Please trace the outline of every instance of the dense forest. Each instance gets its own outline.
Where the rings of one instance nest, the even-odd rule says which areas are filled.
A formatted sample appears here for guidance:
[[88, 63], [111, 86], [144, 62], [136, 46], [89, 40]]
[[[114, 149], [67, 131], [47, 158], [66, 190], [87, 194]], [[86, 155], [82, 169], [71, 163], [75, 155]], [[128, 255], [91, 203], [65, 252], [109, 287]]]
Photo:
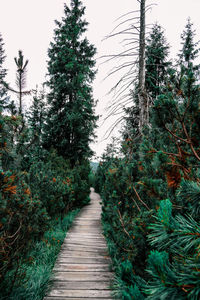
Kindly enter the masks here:
[[[103, 200], [103, 212], [102, 216], [104, 232], [107, 239], [116, 275], [115, 282], [116, 296], [120, 299], [194, 299], [200, 299], [200, 262], [199, 258], [200, 234], [199, 218], [200, 198], [199, 172], [200, 168], [200, 112], [199, 107], [200, 95], [199, 76], [200, 66], [196, 62], [199, 52], [199, 45], [196, 41], [195, 32], [192, 22], [188, 20], [181, 36], [181, 49], [174, 64], [169, 58], [169, 46], [164, 35], [164, 31], [159, 24], [154, 24], [149, 35], [145, 39], [145, 50], [143, 41], [145, 34], [142, 20], [145, 16], [145, 1], [140, 1], [140, 28], [138, 62], [134, 84], [129, 94], [132, 99], [132, 106], [125, 109], [125, 119], [121, 132], [122, 136], [120, 144], [116, 138], [107, 148], [102, 158], [97, 171], [95, 189], [100, 193]], [[131, 28], [120, 30], [124, 35]], [[123, 78], [130, 77], [129, 69]], [[116, 92], [121, 95], [123, 86]], [[122, 20], [121, 24], [128, 22]], [[118, 82], [114, 88], [118, 88]], [[125, 55], [131, 54], [127, 51]]]
[[[14, 59], [16, 66], [16, 88], [6, 82], [7, 71], [4, 66], [6, 55], [4, 48], [3, 36], [0, 34], [0, 299], [17, 300], [42, 300], [48, 288], [48, 283], [55, 260], [68, 229], [79, 210], [89, 203], [90, 186], [93, 185], [102, 198], [102, 223], [109, 250], [115, 275], [113, 290], [114, 298], [128, 300], [134, 299], [175, 300], [187, 299], [196, 300], [200, 299], [200, 180], [200, 87], [199, 83], [200, 65], [196, 63], [200, 49], [192, 22], [189, 18], [181, 35], [181, 49], [174, 63], [170, 58], [170, 48], [161, 26], [155, 23], [147, 35], [145, 21], [147, 9], [145, 0], [138, 1], [139, 9], [132, 16], [125, 14], [115, 33], [124, 36], [130, 31], [131, 38], [126, 37], [128, 50], [105, 58], [109, 60], [133, 55], [132, 66], [111, 90], [115, 91], [116, 99], [109, 111], [111, 115], [121, 109], [121, 101], [129, 102], [129, 106], [123, 105], [122, 127], [120, 139], [113, 138], [101, 158], [99, 164], [93, 163], [91, 168], [91, 158], [93, 154], [90, 145], [95, 138], [95, 131], [98, 118], [95, 114], [95, 101], [92, 94], [92, 84], [96, 74], [95, 65], [96, 48], [85, 38], [88, 24], [85, 18], [85, 8], [80, 0], [71, 0], [71, 6], [64, 5], [64, 15], [61, 21], [57, 21], [53, 39], [48, 50], [47, 80], [43, 83], [44, 89], [31, 91], [26, 88], [27, 67], [29, 62], [20, 50]], [[27, 98], [31, 99], [31, 106], [26, 108], [25, 103]], [[122, 63], [116, 70], [127, 66]], [[128, 24], [127, 30], [119, 28]], [[132, 34], [136, 29], [137, 35]]]
[[[7, 71], [3, 66], [5, 58], [3, 36], [0, 40], [0, 103], [1, 107], [0, 116], [0, 218], [0, 299], [42, 299], [51, 269], [64, 238], [65, 233], [78, 209], [88, 202], [90, 189], [89, 180], [90, 166], [89, 159], [92, 154], [89, 144], [94, 137], [94, 132], [97, 118], [94, 113], [94, 102], [91, 85], [95, 75], [95, 62], [94, 57], [96, 50], [83, 35], [87, 28], [87, 23], [83, 18], [85, 8], [79, 0], [73, 0], [70, 7], [64, 6], [64, 16], [61, 22], [56, 21], [56, 28], [54, 32], [54, 39], [48, 50], [48, 80], [44, 84], [48, 92], [40, 91], [27, 91], [25, 86], [28, 61], [24, 58], [22, 50], [15, 59], [16, 67], [16, 89], [8, 85], [5, 79]], [[32, 97], [32, 104], [28, 110], [24, 108], [25, 97]], [[11, 100], [15, 97], [15, 101]]]

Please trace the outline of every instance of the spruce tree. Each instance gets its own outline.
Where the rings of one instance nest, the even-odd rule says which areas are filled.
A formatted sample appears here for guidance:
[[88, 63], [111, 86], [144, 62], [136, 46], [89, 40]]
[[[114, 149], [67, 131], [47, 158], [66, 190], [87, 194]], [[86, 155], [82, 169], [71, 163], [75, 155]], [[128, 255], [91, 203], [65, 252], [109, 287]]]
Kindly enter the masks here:
[[33, 95], [33, 101], [31, 106], [29, 110], [28, 117], [28, 121], [30, 133], [30, 141], [32, 145], [34, 145], [41, 146], [41, 142], [42, 132], [44, 125], [45, 118], [46, 114], [45, 107], [45, 95], [44, 91], [39, 92], [39, 94], [36, 90], [34, 97]]
[[198, 56], [200, 48], [199, 47], [199, 42], [195, 42], [195, 30], [193, 29], [193, 25], [190, 19], [188, 19], [187, 23], [183, 32], [181, 36], [182, 42], [182, 48], [179, 54], [178, 65], [179, 65], [178, 84], [175, 85], [179, 88], [179, 93], [183, 98], [192, 97], [196, 96], [197, 90], [198, 92], [197, 84], [199, 73], [199, 71], [200, 65], [195, 63], [195, 61]]
[[[180, 62], [182, 67], [183, 66], [188, 69], [194, 66], [194, 61], [198, 56], [199, 51], [200, 49], [198, 47], [199, 42], [194, 42], [195, 34], [195, 30], [193, 30], [193, 24], [189, 18], [185, 27], [185, 29], [181, 35], [182, 43], [181, 41], [182, 47], [182, 48], [179, 54], [179, 64]], [[197, 65], [194, 69], [198, 69]]]
[[64, 5], [64, 16], [61, 22], [56, 21], [57, 28], [55, 29], [54, 42], [51, 43], [48, 52], [49, 57], [48, 66], [48, 71], [49, 79], [47, 83], [50, 89], [48, 96], [48, 101], [49, 107], [44, 138], [44, 144], [47, 149], [53, 148], [57, 150], [58, 154], [70, 160], [72, 167], [77, 162], [89, 156], [91, 152], [88, 144], [93, 136], [93, 132], [95, 125], [96, 118], [94, 114], [94, 101], [92, 95], [91, 83], [95, 76], [94, 66], [95, 62], [94, 57], [96, 50], [89, 42], [85, 36], [84, 37], [88, 23], [83, 19], [85, 8], [79, 0], [71, 0], [71, 7]]
[[146, 89], [148, 94], [152, 99], [151, 103], [162, 91], [162, 85], [166, 82], [167, 73], [170, 63], [168, 60], [169, 49], [169, 45], [167, 43], [165, 38], [164, 33], [160, 25], [154, 24], [150, 35], [147, 39], [146, 52]]
[[[158, 95], [166, 89], [165, 86], [169, 76], [168, 71], [170, 71], [171, 63], [168, 59], [169, 50], [169, 46], [166, 41], [163, 30], [162, 30], [161, 26], [156, 23], [153, 26], [149, 36], [146, 40], [146, 48], [145, 55], [146, 59], [145, 64], [145, 89], [149, 99], [149, 105], [151, 106]], [[125, 109], [126, 114], [125, 119], [125, 125], [122, 132], [124, 140], [131, 138], [135, 139], [138, 135], [139, 119], [139, 115], [138, 90], [138, 84], [136, 84], [131, 94], [133, 101], [134, 105], [131, 107]]]

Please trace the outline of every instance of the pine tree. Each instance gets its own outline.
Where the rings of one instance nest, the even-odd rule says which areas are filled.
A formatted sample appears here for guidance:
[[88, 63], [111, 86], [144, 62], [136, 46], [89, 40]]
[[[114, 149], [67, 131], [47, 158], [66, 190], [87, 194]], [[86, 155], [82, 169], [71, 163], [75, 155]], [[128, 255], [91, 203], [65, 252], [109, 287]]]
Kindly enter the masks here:
[[189, 19], [181, 36], [182, 42], [182, 48], [179, 54], [178, 66], [176, 72], [171, 79], [168, 93], [159, 96], [154, 105], [155, 110], [154, 115], [157, 126], [164, 129], [172, 141], [167, 143], [162, 137], [163, 143], [162, 149], [165, 148], [169, 158], [168, 167], [171, 165], [171, 169], [166, 172], [166, 177], [168, 185], [168, 190], [177, 191], [169, 193], [171, 199], [161, 201], [156, 220], [150, 227], [151, 231], [149, 238], [150, 243], [154, 250], [149, 254], [147, 270], [151, 277], [149, 284], [146, 289], [147, 299], [199, 299], [200, 295], [199, 280], [199, 230], [199, 163], [200, 159], [199, 144], [200, 135], [199, 118], [199, 101], [200, 97], [198, 80], [199, 70], [199, 66], [195, 64], [195, 60], [199, 52], [198, 43], [194, 43], [195, 33], [192, 27], [192, 23]]
[[200, 65], [195, 63], [195, 61], [198, 56], [200, 50], [199, 46], [199, 42], [195, 42], [195, 30], [193, 29], [193, 25], [190, 19], [188, 19], [187, 23], [183, 32], [181, 36], [182, 42], [182, 48], [179, 54], [178, 64], [179, 66], [178, 79], [176, 85], [177, 89], [179, 89], [179, 94], [186, 100], [185, 102], [197, 102], [195, 98], [197, 98], [199, 93], [198, 94], [199, 89], [197, 85], [198, 85], [198, 80], [200, 68]]
[[[26, 95], [30, 95], [31, 93], [31, 91], [25, 91], [24, 89], [26, 85], [26, 77], [28, 61], [27, 59], [24, 63], [24, 58], [23, 54], [21, 50], [19, 50], [18, 55], [19, 53], [18, 59], [16, 56], [14, 59], [15, 62], [17, 67], [16, 78], [16, 85], [18, 89], [19, 90], [17, 90], [9, 85], [4, 79], [1, 79], [2, 86], [8, 91], [10, 91], [18, 96], [19, 102], [18, 109], [18, 113], [22, 118], [23, 116], [23, 108], [22, 97]], [[10, 106], [10, 108], [11, 113], [12, 113], [14, 107], [14, 111], [16, 108], [14, 102], [13, 100]]]
[[48, 71], [49, 79], [47, 83], [50, 89], [48, 96], [49, 112], [48, 110], [47, 122], [44, 137], [44, 144], [47, 149], [53, 148], [57, 150], [58, 154], [70, 160], [72, 166], [77, 162], [89, 156], [91, 152], [89, 145], [92, 137], [96, 119], [93, 109], [94, 107], [94, 101], [92, 97], [92, 92], [91, 83], [95, 76], [95, 72], [93, 68], [95, 64], [94, 57], [96, 51], [93, 45], [89, 43], [86, 37], [81, 37], [85, 34], [88, 23], [83, 19], [85, 8], [79, 0], [71, 0], [71, 7], [65, 5], [64, 10], [64, 16], [61, 22], [56, 21], [57, 28], [55, 31], [54, 42], [52, 42], [48, 51], [49, 58], [48, 67]]
[[[160, 25], [156, 24], [155, 23], [149, 36], [146, 40], [146, 48], [145, 55], [146, 59], [145, 64], [145, 89], [149, 99], [149, 106], [151, 106], [156, 98], [166, 87], [165, 87], [167, 79], [169, 76], [168, 72], [171, 65], [171, 61], [168, 61], [169, 46], [166, 41], [163, 30], [162, 30]], [[138, 129], [139, 125], [139, 116], [138, 89], [138, 84], [135, 86], [131, 96], [133, 100], [134, 106], [125, 109], [126, 114], [125, 121], [125, 125], [123, 131], [123, 136], [125, 140], [131, 138], [135, 139], [138, 135], [139, 131]]]
[[[165, 132], [171, 135], [175, 149], [171, 148], [169, 152], [179, 152], [178, 156], [181, 162], [181, 164], [184, 163], [184, 168], [186, 167], [185, 160], [191, 156], [195, 160], [200, 161], [200, 154], [198, 149], [199, 145], [200, 131], [200, 119], [198, 111], [199, 109], [199, 97], [200, 97], [198, 80], [199, 66], [195, 64], [195, 59], [199, 51], [198, 44], [194, 42], [195, 34], [194, 30], [192, 28], [192, 24], [189, 19], [181, 36], [182, 40], [182, 48], [179, 54], [179, 57], [177, 69], [170, 78], [170, 83], [166, 92], [158, 97], [153, 108], [154, 112], [153, 115], [154, 121], [157, 127], [163, 128]], [[181, 153], [185, 150], [185, 154]]]
[[42, 132], [44, 125], [46, 113], [45, 106], [45, 95], [44, 91], [41, 91], [39, 94], [36, 90], [34, 97], [33, 95], [33, 100], [32, 105], [29, 110], [28, 117], [28, 122], [29, 126], [30, 136], [31, 141], [30, 141], [32, 145], [41, 145]]
[[23, 114], [22, 113], [22, 97], [24, 93], [23, 89], [25, 88], [26, 84], [26, 77], [28, 61], [27, 59], [24, 63], [24, 58], [23, 54], [21, 50], [19, 50], [18, 55], [20, 56], [14, 58], [17, 67], [16, 84], [17, 86], [19, 90], [18, 89], [19, 107], [19, 115]]
[[[151, 234], [149, 234], [149, 238], [151, 245], [156, 246], [156, 250], [151, 251], [148, 260], [147, 270], [151, 276], [149, 283], [146, 288], [146, 293], [150, 296], [146, 299], [188, 299], [195, 300], [199, 299], [200, 294], [199, 275], [199, 269], [200, 261], [199, 257], [200, 227], [198, 222], [189, 214], [185, 216], [178, 214], [174, 217], [172, 213], [172, 204], [169, 199], [161, 201], [156, 220], [151, 226], [150, 224]], [[187, 182], [188, 193], [183, 195], [181, 187], [181, 197], [183, 196], [182, 203], [188, 205], [192, 196], [196, 197], [197, 193], [199, 194], [200, 190], [198, 186], [191, 182]]]
[[[200, 259], [199, 251], [200, 237], [199, 215], [200, 209], [199, 203], [200, 191], [199, 179], [200, 171], [199, 163], [200, 159], [200, 123], [199, 104], [200, 94], [198, 70], [198, 65], [195, 65], [195, 58], [198, 53], [198, 44], [194, 42], [194, 32], [189, 21], [182, 36], [182, 48], [179, 58], [179, 65], [171, 69], [167, 79], [167, 85], [163, 85], [165, 78], [160, 83], [158, 91], [152, 84], [149, 89], [155, 93], [156, 97], [151, 113], [151, 127], [143, 129], [143, 135], [138, 144], [136, 139], [130, 139], [126, 131], [123, 135], [127, 138], [124, 148], [125, 158], [112, 160], [106, 159], [99, 166], [97, 173], [97, 187], [101, 193], [103, 208], [103, 213], [102, 217], [105, 233], [109, 241], [111, 257], [118, 268], [116, 287], [119, 292], [119, 299], [188, 299], [195, 300], [200, 299], [200, 286], [199, 281]], [[128, 134], [134, 123], [129, 113]], [[126, 151], [130, 144], [131, 151]], [[140, 276], [138, 282], [136, 276]], [[146, 208], [151, 208], [147, 212]]]
[[47, 153], [48, 152], [44, 150], [42, 143], [42, 136], [46, 114], [46, 109], [45, 94], [44, 90], [43, 90], [39, 92], [36, 90], [33, 97], [32, 104], [29, 109], [29, 110], [26, 115], [27, 121], [27, 130], [26, 135], [25, 148], [23, 160], [23, 169], [27, 169], [28, 170], [35, 161], [44, 160], [44, 158]]
[[[199, 42], [194, 42], [195, 34], [195, 30], [193, 30], [193, 24], [189, 18], [185, 27], [185, 29], [181, 35], [182, 43], [181, 41], [182, 47], [182, 48], [179, 54], [179, 63], [181, 63], [182, 68], [183, 66], [187, 69], [188, 69], [194, 66], [194, 61], [198, 56], [198, 54], [200, 49], [198, 47]], [[199, 67], [197, 66], [193, 68], [196, 70]]]
[[151, 102], [156, 99], [157, 96], [161, 93], [162, 89], [162, 85], [165, 84], [168, 68], [170, 67], [170, 63], [168, 60], [169, 46], [166, 41], [163, 30], [162, 30], [160, 25], [154, 24], [150, 35], [147, 39], [146, 52], [146, 81], [145, 83], [147, 92], [151, 99]]

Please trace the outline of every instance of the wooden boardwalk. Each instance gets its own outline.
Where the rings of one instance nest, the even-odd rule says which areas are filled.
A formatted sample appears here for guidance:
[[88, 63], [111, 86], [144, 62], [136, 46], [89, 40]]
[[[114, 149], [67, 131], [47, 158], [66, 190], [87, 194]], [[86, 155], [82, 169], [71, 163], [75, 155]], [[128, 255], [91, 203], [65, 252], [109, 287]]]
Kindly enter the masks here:
[[90, 205], [84, 207], [76, 218], [72, 227], [69, 231], [63, 245], [55, 266], [54, 269], [54, 283], [51, 290], [44, 300], [64, 300], [101, 299], [112, 299], [110, 287], [110, 283], [113, 275], [109, 268], [110, 260], [108, 256], [106, 243], [101, 231], [101, 214], [100, 197], [91, 188], [91, 200]]

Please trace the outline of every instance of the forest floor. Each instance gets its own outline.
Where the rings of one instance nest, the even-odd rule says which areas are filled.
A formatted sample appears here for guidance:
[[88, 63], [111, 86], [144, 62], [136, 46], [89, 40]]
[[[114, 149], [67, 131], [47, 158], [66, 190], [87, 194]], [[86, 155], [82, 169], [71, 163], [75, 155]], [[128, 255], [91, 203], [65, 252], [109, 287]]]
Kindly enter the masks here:
[[90, 204], [83, 208], [75, 219], [71, 228], [68, 232], [55, 265], [53, 273], [53, 285], [48, 294], [43, 300], [67, 300], [96, 299], [112, 299], [110, 286], [114, 274], [110, 270], [110, 259], [108, 255], [106, 242], [102, 233], [101, 222], [101, 213], [100, 196], [94, 192], [92, 188], [90, 196], [91, 200]]

